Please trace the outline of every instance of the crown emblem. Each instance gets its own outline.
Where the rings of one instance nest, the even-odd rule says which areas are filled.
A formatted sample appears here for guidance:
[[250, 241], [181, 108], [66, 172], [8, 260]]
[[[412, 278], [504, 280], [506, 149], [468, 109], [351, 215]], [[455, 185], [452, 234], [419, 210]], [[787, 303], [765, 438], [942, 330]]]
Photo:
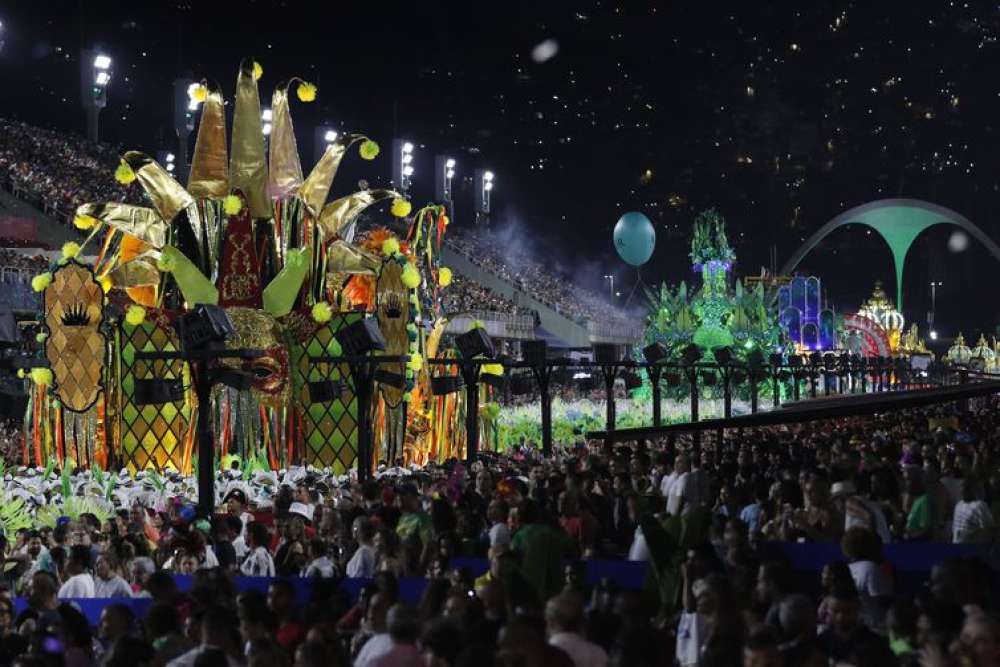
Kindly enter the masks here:
[[87, 311], [87, 306], [84, 304], [75, 304], [64, 311], [61, 319], [63, 326], [84, 326], [88, 325], [90, 321], [90, 317]]

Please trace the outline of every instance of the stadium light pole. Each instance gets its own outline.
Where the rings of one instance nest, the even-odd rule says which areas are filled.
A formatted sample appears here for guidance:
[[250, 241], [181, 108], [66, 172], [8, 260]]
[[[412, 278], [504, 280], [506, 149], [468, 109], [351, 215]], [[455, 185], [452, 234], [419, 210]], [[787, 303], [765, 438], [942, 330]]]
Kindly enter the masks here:
[[489, 226], [492, 197], [495, 181], [495, 174], [490, 170], [476, 170], [475, 175], [475, 190], [476, 200], [475, 204], [476, 220], [477, 225]]
[[195, 114], [200, 104], [193, 96], [194, 88], [200, 85], [188, 78], [178, 78], [173, 81], [174, 95], [174, 127], [178, 140], [175, 178], [186, 183], [189, 169], [189, 138], [194, 129], [195, 123]]
[[392, 181], [402, 195], [408, 196], [413, 183], [413, 176], [415, 172], [415, 146], [412, 141], [397, 138], [393, 140], [393, 148]]
[[448, 208], [450, 217], [454, 220], [454, 207], [453, 182], [456, 172], [456, 159], [443, 155], [439, 155], [435, 157], [435, 200], [446, 204]]
[[87, 137], [94, 142], [99, 141], [99, 112], [107, 106], [107, 99], [108, 89], [112, 76], [112, 60], [110, 56], [93, 49], [83, 49], [81, 56], [81, 103], [87, 115]]

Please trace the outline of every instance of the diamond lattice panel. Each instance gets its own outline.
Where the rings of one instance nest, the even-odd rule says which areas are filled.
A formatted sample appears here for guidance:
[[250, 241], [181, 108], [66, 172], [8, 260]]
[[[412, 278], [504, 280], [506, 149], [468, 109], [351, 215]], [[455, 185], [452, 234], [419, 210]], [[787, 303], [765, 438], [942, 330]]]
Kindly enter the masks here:
[[[338, 474], [343, 474], [355, 464], [357, 449], [357, 401], [353, 391], [353, 386], [347, 366], [342, 364], [331, 368], [329, 364], [310, 364], [309, 356], [331, 355], [335, 332], [362, 317], [356, 313], [343, 313], [334, 316], [328, 324], [320, 328], [303, 343], [292, 345], [295, 391], [303, 421], [303, 463], [323, 467], [330, 467]], [[310, 403], [308, 381], [339, 380], [346, 383], [350, 389], [339, 398], [328, 403]]]
[[184, 363], [178, 360], [164, 361], [136, 360], [136, 351], [176, 351], [176, 341], [172, 331], [165, 328], [164, 318], [148, 318], [140, 326], [132, 326], [123, 322], [121, 329], [121, 441], [122, 455], [128, 467], [134, 470], [153, 468], [160, 470], [170, 467], [180, 469], [183, 462], [183, 443], [188, 430], [191, 408], [185, 401], [153, 405], [139, 405], [134, 402], [135, 379], [172, 378], [184, 376]]

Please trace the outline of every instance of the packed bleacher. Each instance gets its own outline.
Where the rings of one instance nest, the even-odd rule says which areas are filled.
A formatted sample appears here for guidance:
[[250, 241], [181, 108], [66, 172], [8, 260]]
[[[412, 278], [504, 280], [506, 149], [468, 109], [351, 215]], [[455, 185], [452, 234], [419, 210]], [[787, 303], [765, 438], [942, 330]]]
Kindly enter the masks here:
[[[1000, 507], [997, 406], [990, 400], [965, 413], [937, 408], [744, 432], [722, 441], [633, 443], [614, 449], [563, 442], [554, 457], [543, 460], [533, 447], [484, 458], [468, 469], [453, 461], [411, 470], [390, 468], [366, 484], [308, 469], [225, 475], [220, 483], [225, 506], [212, 520], [196, 518], [182, 479], [120, 476], [112, 507], [94, 500], [90, 510], [70, 517], [48, 510], [49, 521], [5, 534], [7, 598], [0, 596], [0, 660], [19, 664], [282, 665], [719, 665], [991, 665], [1000, 654], [995, 571], [987, 565]], [[7, 497], [41, 494], [30, 503], [55, 504], [58, 492], [22, 471], [7, 483]], [[84, 496], [93, 482], [78, 478]]]
[[75, 208], [82, 203], [98, 201], [120, 201], [140, 203], [139, 190], [122, 187], [111, 176], [119, 158], [121, 148], [91, 142], [76, 134], [40, 128], [19, 121], [0, 118], [0, 187], [15, 191], [18, 196], [28, 199], [52, 217], [70, 225]]
[[479, 311], [493, 311], [502, 313], [530, 315], [534, 312], [530, 309], [521, 307], [505, 297], [494, 292], [488, 288], [460, 275], [455, 275], [447, 289], [442, 291], [442, 306], [443, 312], [450, 315], [454, 314]]
[[445, 238], [449, 247], [465, 256], [471, 261], [559, 313], [580, 323], [630, 319], [609, 305], [606, 298], [578, 286], [569, 278], [554, 271], [552, 266], [548, 266], [536, 260], [525, 251], [512, 248], [494, 238], [488, 230], [455, 229]]

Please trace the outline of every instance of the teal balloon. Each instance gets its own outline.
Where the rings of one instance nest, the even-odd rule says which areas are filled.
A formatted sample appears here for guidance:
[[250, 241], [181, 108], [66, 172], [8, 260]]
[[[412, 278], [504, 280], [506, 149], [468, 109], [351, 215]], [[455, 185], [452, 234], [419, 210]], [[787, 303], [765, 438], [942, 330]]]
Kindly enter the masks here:
[[656, 235], [653, 225], [645, 215], [639, 212], [627, 212], [618, 221], [613, 232], [613, 237], [615, 248], [618, 254], [625, 262], [634, 266], [640, 266], [646, 263], [652, 256], [655, 246]]

